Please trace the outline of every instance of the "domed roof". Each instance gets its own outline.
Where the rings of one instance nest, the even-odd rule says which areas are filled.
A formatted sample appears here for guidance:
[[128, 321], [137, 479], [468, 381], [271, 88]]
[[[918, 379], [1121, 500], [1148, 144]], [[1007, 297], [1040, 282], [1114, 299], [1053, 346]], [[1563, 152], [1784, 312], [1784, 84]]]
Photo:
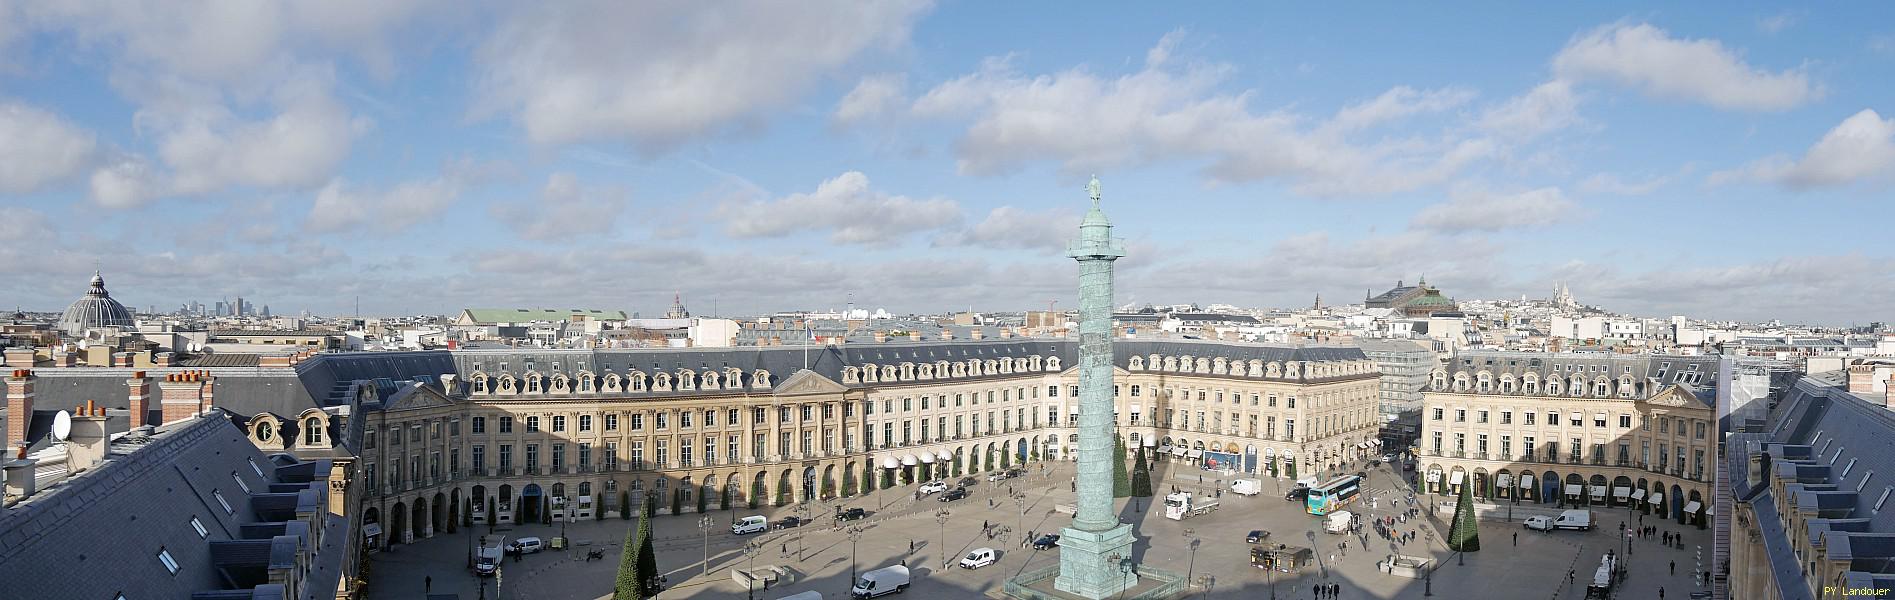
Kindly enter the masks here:
[[102, 275], [96, 272], [85, 296], [74, 302], [64, 313], [59, 323], [60, 329], [68, 335], [76, 337], [84, 335], [87, 329], [103, 327], [131, 327], [135, 324], [130, 311], [110, 296], [104, 285]]

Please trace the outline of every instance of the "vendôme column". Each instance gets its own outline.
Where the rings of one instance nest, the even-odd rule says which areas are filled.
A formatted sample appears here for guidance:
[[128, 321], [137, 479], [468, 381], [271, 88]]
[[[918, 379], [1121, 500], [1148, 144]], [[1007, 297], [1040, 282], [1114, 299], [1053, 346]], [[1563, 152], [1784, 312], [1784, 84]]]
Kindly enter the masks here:
[[1077, 513], [1071, 525], [1062, 531], [1060, 574], [1054, 583], [1057, 590], [1096, 599], [1116, 594], [1134, 580], [1122, 573], [1112, 557], [1129, 560], [1132, 540], [1130, 524], [1121, 524], [1112, 509], [1112, 473], [1114, 425], [1112, 421], [1113, 357], [1111, 321], [1114, 261], [1125, 255], [1121, 241], [1111, 237], [1111, 225], [1100, 208], [1100, 185], [1096, 176], [1087, 184], [1092, 206], [1081, 223], [1079, 239], [1069, 244], [1067, 255], [1080, 263], [1079, 355], [1080, 383], [1078, 429]]

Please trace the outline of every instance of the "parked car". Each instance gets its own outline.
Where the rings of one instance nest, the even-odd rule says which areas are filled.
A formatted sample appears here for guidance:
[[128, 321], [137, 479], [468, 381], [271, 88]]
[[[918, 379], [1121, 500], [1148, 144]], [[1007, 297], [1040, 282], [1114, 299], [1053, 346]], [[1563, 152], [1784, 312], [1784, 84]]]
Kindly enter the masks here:
[[1019, 467], [1015, 467], [1006, 471], [1007, 477], [1012, 478], [1023, 477], [1027, 473], [1026, 469]]
[[1043, 535], [1033, 542], [1033, 548], [1037, 550], [1049, 550], [1057, 547], [1060, 536], [1055, 534], [1048, 534]]
[[969, 495], [965, 488], [956, 488], [943, 494], [938, 500], [942, 502], [949, 502], [965, 498]]
[[804, 520], [796, 516], [786, 516], [776, 522], [772, 527], [775, 529], [783, 529], [794, 528], [802, 525], [807, 524]]
[[959, 563], [960, 567], [966, 569], [976, 569], [993, 564], [997, 559], [997, 552], [991, 548], [983, 547], [971, 550]]
[[1002, 481], [1010, 477], [1007, 471], [998, 471], [991, 474], [987, 477], [987, 481], [992, 482]]
[[758, 515], [744, 517], [733, 522], [731, 526], [732, 534], [739, 535], [764, 532], [768, 526], [766, 517]]
[[948, 489], [946, 482], [937, 480], [924, 483], [920, 486], [918, 491], [924, 495], [942, 492]]
[[966, 487], [974, 485], [978, 483], [978, 478], [970, 475], [961, 478], [957, 483], [957, 487]]
[[1259, 543], [1269, 535], [1267, 531], [1261, 530], [1251, 530], [1246, 536], [1246, 543]]
[[522, 537], [509, 544], [509, 552], [516, 554], [525, 554], [536, 553], [545, 549], [545, 543], [541, 538], [535, 537]]
[[1309, 488], [1302, 485], [1298, 485], [1287, 492], [1284, 498], [1287, 501], [1299, 501], [1306, 500], [1309, 492]]
[[859, 508], [853, 508], [841, 509], [839, 508], [835, 518], [839, 521], [850, 521], [865, 518], [868, 514], [865, 509]]

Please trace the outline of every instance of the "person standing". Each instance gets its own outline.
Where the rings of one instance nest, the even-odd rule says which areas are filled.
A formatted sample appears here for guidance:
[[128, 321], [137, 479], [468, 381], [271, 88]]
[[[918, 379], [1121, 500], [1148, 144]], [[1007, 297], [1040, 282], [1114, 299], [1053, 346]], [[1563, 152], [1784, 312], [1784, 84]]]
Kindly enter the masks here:
[[1512, 534], [1513, 545], [1517, 547], [1518, 543], [1518, 533], [1517, 531]]
[[424, 593], [430, 593], [431, 591], [432, 579], [431, 575], [424, 578]]
[[1671, 560], [1673, 561], [1669, 561], [1670, 574], [1675, 576], [1676, 569], [1676, 565], [1675, 560]]

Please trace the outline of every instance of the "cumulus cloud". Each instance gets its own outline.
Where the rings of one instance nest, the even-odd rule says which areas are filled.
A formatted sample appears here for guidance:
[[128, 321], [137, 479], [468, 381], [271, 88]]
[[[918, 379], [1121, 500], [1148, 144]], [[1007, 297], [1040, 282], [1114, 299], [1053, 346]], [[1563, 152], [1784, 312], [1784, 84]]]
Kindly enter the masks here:
[[1464, 186], [1452, 191], [1450, 201], [1423, 208], [1411, 221], [1412, 227], [1445, 232], [1494, 231], [1551, 226], [1566, 219], [1575, 211], [1575, 205], [1555, 186], [1514, 193], [1497, 193], [1482, 189]]
[[318, 186], [328, 179], [347, 156], [354, 138], [369, 126], [365, 120], [351, 118], [349, 112], [333, 99], [324, 83], [306, 80], [293, 82], [278, 90], [279, 110], [261, 121], [244, 119], [224, 111], [201, 111], [184, 117], [161, 139], [158, 155], [173, 171], [173, 192], [188, 195], [218, 190], [230, 185], [299, 188]]
[[916, 234], [923, 234], [959, 223], [962, 209], [956, 202], [944, 198], [916, 199], [872, 189], [869, 178], [861, 172], [850, 171], [822, 182], [813, 192], [791, 194], [783, 198], [724, 204], [717, 212], [725, 222], [725, 233], [738, 238], [779, 237], [802, 231], [831, 231], [830, 240], [839, 243], [873, 245], [891, 245]]
[[1573, 126], [1581, 122], [1577, 109], [1578, 99], [1569, 82], [1557, 80], [1539, 84], [1526, 93], [1489, 108], [1483, 112], [1477, 123], [1480, 128], [1498, 136], [1519, 139], [1529, 139]]
[[1580, 191], [1590, 193], [1601, 193], [1628, 196], [1637, 196], [1649, 194], [1671, 182], [1673, 177], [1669, 175], [1657, 176], [1642, 180], [1629, 181], [1614, 173], [1598, 173], [1588, 178], [1580, 183]]
[[363, 230], [385, 233], [398, 232], [420, 223], [444, 211], [456, 201], [463, 187], [460, 178], [452, 173], [435, 177], [404, 182], [385, 188], [370, 188], [349, 184], [340, 179], [332, 180], [318, 191], [305, 223], [305, 227], [318, 232], [330, 232]]
[[64, 180], [82, 171], [93, 158], [96, 142], [93, 135], [51, 112], [23, 103], [0, 101], [0, 192], [21, 193], [36, 191], [44, 186]]
[[[1163, 160], [1198, 160], [1211, 179], [1222, 183], [1285, 179], [1297, 192], [1317, 196], [1379, 195], [1441, 183], [1473, 162], [1497, 152], [1492, 140], [1454, 135], [1391, 136], [1377, 128], [1404, 117], [1450, 109], [1466, 102], [1472, 93], [1457, 89], [1420, 91], [1402, 86], [1323, 121], [1283, 110], [1259, 112], [1249, 106], [1252, 93], [1225, 93], [1218, 89], [1234, 70], [1230, 65], [1182, 62], [1175, 49], [1180, 34], [1172, 33], [1149, 52], [1142, 70], [1113, 78], [1080, 68], [1047, 75], [1020, 74], [1008, 57], [987, 58], [978, 71], [940, 83], [919, 96], [909, 109], [915, 117], [972, 120], [954, 147], [963, 174], [1002, 174], [1039, 161], [1056, 161], [1064, 173], [1075, 176], [1112, 167], [1147, 164]], [[1349, 136], [1370, 131], [1384, 133], [1370, 141], [1358, 141]]]
[[570, 10], [526, 10], [510, 16], [476, 53], [481, 80], [478, 93], [489, 100], [479, 113], [511, 112], [533, 142], [551, 144], [590, 140], [628, 140], [648, 150], [668, 148], [688, 138], [762, 120], [765, 112], [793, 101], [817, 80], [869, 49], [903, 44], [914, 20], [928, 7], [924, 1], [898, 1], [861, 4], [831, 1], [786, 3], [757, 0], [739, 3], [655, 2], [595, 2]]
[[1553, 71], [1564, 80], [1603, 80], [1637, 89], [1650, 96], [1694, 102], [1728, 110], [1781, 111], [1808, 103], [1822, 96], [1822, 88], [1812, 83], [1802, 67], [1773, 72], [1747, 64], [1739, 53], [1712, 39], [1686, 39], [1673, 37], [1666, 31], [1648, 24], [1619, 23], [1598, 28], [1571, 40], [1553, 59]]
[[1575, 294], [1593, 303], [1637, 314], [1685, 314], [1700, 318], [1753, 320], [1802, 319], [1806, 322], [1836, 325], [1861, 324], [1888, 316], [1887, 298], [1895, 294], [1895, 258], [1857, 254], [1834, 255], [1794, 255], [1741, 263], [1675, 264], [1671, 263], [1641, 264], [1639, 270], [1584, 261], [1551, 266], [1543, 271], [1571, 284]]
[[95, 169], [89, 179], [90, 197], [94, 203], [107, 208], [122, 209], [140, 207], [150, 199], [162, 193], [164, 185], [148, 163], [138, 157], [129, 156], [116, 159]]
[[623, 188], [614, 186], [590, 187], [582, 185], [572, 173], [553, 173], [535, 201], [493, 205], [489, 208], [493, 216], [525, 240], [569, 239], [575, 237], [610, 233], [628, 204], [629, 192]]
[[906, 75], [897, 73], [876, 75], [863, 78], [857, 85], [840, 100], [832, 115], [832, 120], [839, 124], [847, 124], [862, 120], [882, 117], [898, 107], [905, 101]]
[[967, 228], [943, 233], [934, 240], [935, 246], [969, 246], [1000, 249], [1062, 249], [1067, 241], [1077, 235], [1079, 216], [1066, 209], [1052, 209], [1044, 211], [1030, 211], [1011, 206], [1002, 206], [993, 209], [979, 222]]
[[1873, 109], [1864, 109], [1846, 119], [1828, 132], [1797, 161], [1783, 155], [1765, 158], [1738, 169], [1713, 173], [1709, 178], [1710, 183], [1717, 184], [1746, 180], [1770, 182], [1792, 189], [1807, 189], [1836, 186], [1866, 181], [1888, 182], [1895, 179], [1895, 119], [1884, 119]]

